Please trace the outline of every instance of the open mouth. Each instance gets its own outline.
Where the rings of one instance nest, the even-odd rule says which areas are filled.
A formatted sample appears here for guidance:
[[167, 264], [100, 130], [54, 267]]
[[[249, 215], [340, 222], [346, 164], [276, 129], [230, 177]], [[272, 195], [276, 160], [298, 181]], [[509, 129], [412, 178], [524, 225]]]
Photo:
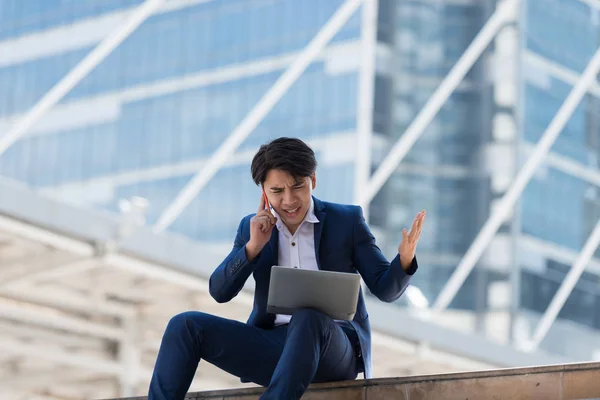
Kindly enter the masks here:
[[287, 210], [283, 210], [286, 217], [293, 218], [297, 216], [299, 211], [300, 207], [296, 207], [298, 208]]

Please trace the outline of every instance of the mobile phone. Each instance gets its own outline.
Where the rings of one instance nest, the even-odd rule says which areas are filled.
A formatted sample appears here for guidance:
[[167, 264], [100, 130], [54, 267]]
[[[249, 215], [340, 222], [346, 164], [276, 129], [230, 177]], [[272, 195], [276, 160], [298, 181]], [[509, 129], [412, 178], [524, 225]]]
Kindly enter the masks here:
[[262, 190], [262, 194], [264, 199], [265, 205], [265, 209], [269, 211], [271, 210], [271, 207], [267, 196], [263, 188]]

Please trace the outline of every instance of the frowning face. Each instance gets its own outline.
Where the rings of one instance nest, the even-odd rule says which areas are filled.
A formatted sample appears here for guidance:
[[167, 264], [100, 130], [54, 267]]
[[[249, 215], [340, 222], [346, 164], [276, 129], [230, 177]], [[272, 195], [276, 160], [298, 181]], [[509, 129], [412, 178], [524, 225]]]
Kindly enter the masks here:
[[269, 171], [263, 184], [264, 189], [270, 204], [280, 217], [282, 221], [293, 234], [304, 219], [310, 207], [312, 192], [316, 185], [316, 174], [314, 173], [310, 176], [296, 179], [290, 174], [281, 170], [274, 169]]

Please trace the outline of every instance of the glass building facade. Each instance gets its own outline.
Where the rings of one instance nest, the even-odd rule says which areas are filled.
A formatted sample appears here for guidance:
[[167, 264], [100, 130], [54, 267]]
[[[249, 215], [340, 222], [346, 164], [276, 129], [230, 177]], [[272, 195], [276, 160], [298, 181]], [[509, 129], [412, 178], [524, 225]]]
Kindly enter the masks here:
[[[0, 156], [0, 174], [28, 185], [60, 200], [88, 207], [117, 211], [119, 200], [137, 195], [149, 200], [148, 220], [151, 224], [222, 143], [341, 4], [341, 0], [168, 0], [21, 139]], [[422, 267], [413, 282], [433, 301], [485, 222], [495, 201], [504, 194], [517, 166], [539, 139], [599, 44], [598, 11], [578, 0], [524, 0], [508, 29], [515, 28], [516, 36], [499, 35], [469, 73], [370, 206], [370, 218], [386, 254], [393, 255], [403, 229], [420, 209], [428, 209], [427, 227], [418, 246]], [[352, 17], [224, 166], [169, 229], [201, 241], [231, 242], [241, 216], [254, 211], [260, 194], [250, 178], [249, 163], [257, 146], [277, 136], [297, 136], [311, 143], [319, 160], [317, 196], [333, 202], [354, 202], [357, 120], [359, 96], [361, 17], [359, 10]], [[497, 307], [492, 288], [509, 281], [513, 265], [518, 267], [520, 280], [519, 308], [539, 314], [546, 308], [570, 266], [569, 257], [579, 252], [600, 215], [598, 187], [559, 168], [544, 165], [527, 187], [518, 205], [518, 217], [504, 224], [490, 250], [470, 276], [451, 306], [457, 309], [484, 311]], [[495, 9], [495, 0], [379, 0], [376, 73], [373, 112], [374, 170], [391, 143], [399, 138]], [[120, 23], [124, 21], [140, 0], [0, 0], [0, 136]], [[600, 173], [599, 89], [594, 89], [581, 103], [553, 147], [553, 155]], [[591, 328], [600, 329], [599, 261], [592, 262], [559, 316]]]
[[[572, 84], [565, 79], [567, 74], [577, 78], [583, 71], [600, 44], [599, 10], [584, 2], [554, 1], [527, 1], [522, 11], [527, 33], [523, 41], [525, 56], [524, 78], [521, 87], [523, 97], [521, 106], [524, 117], [522, 123], [522, 141], [531, 144], [537, 142], [572, 88]], [[523, 235], [534, 237], [555, 247], [570, 251], [580, 251], [600, 217], [600, 199], [597, 186], [559, 169], [543, 167], [526, 189], [521, 204], [521, 230]], [[575, 163], [597, 175], [600, 165], [600, 131], [597, 123], [600, 112], [597, 90], [593, 90], [583, 98], [551, 150], [558, 156]], [[523, 307], [537, 311], [544, 311], [572, 265], [556, 258], [547, 257], [542, 268], [534, 262], [529, 265], [523, 261], [521, 302]], [[582, 276], [566, 303], [559, 316], [600, 330], [600, 281], [597, 264], [593, 263]], [[596, 251], [595, 256], [600, 256], [600, 251]]]
[[[167, 6], [150, 18], [63, 99], [52, 112], [0, 157], [0, 174], [51, 192], [64, 200], [116, 210], [119, 199], [137, 195], [149, 199], [149, 221], [153, 223], [191, 177], [226, 138], [343, 1], [197, 1], [167, 1]], [[259, 193], [249, 176], [249, 153], [271, 138], [294, 135], [313, 143], [321, 161], [317, 195], [337, 202], [352, 201], [354, 155], [344, 151], [352, 142], [356, 126], [358, 68], [341, 65], [346, 55], [359, 45], [360, 13], [356, 13], [331, 42], [328, 51], [309, 67], [241, 147], [231, 162], [217, 174], [173, 226], [172, 230], [202, 240], [231, 240], [241, 216], [255, 209]], [[27, 110], [130, 13], [136, 1], [3, 1], [0, 64], [0, 129], [7, 130], [13, 119]]]
[[[428, 209], [427, 234], [418, 245], [425, 266], [413, 280], [431, 302], [435, 299], [489, 216], [494, 204], [507, 190], [519, 165], [523, 165], [599, 45], [598, 10], [583, 2], [563, 0], [525, 0], [455, 91], [397, 170], [375, 202], [389, 210], [384, 214], [372, 213], [388, 236], [396, 239], [415, 213], [424, 208]], [[581, 102], [552, 148], [552, 157], [566, 163], [542, 165], [526, 188], [517, 206], [516, 216], [503, 224], [487, 252], [470, 275], [452, 303], [453, 308], [491, 313], [511, 309], [510, 291], [497, 291], [516, 281], [511, 275], [517, 267], [519, 293], [513, 304], [530, 317], [533, 328], [540, 314], [545, 311], [598, 220], [600, 213], [598, 188], [589, 181], [573, 175], [564, 164], [569, 164], [598, 177], [600, 148], [598, 91], [594, 89]], [[393, 141], [400, 137], [494, 11], [497, 1], [391, 1], [381, 1], [379, 41], [390, 49], [392, 68], [379, 75], [379, 105], [385, 104], [378, 116], [386, 121], [379, 132]], [[558, 317], [595, 329], [600, 329], [599, 265], [596, 259], [580, 279]], [[392, 239], [386, 248], [391, 253], [396, 245]]]
[[[379, 199], [389, 212], [381, 216], [381, 223], [390, 239], [389, 252], [393, 251], [395, 238], [401, 237], [402, 230], [419, 210], [427, 208], [427, 233], [419, 243], [419, 252], [426, 265], [415, 279], [416, 283], [430, 300], [434, 300], [446, 282], [461, 256], [466, 252], [488, 213], [489, 195], [489, 178], [477, 172], [481, 150], [488, 140], [490, 113], [489, 85], [485, 81], [485, 71], [478, 62], [440, 111], [388, 182]], [[485, 2], [455, 2], [395, 1], [380, 1], [380, 14], [387, 22], [380, 24], [380, 41], [390, 48], [392, 68], [380, 77], [385, 88], [378, 93], [381, 103], [386, 104], [386, 109], [380, 114], [387, 119], [383, 135], [394, 141], [400, 137], [468, 46], [487, 18]], [[471, 275], [452, 306], [470, 309], [476, 302], [475, 279]]]

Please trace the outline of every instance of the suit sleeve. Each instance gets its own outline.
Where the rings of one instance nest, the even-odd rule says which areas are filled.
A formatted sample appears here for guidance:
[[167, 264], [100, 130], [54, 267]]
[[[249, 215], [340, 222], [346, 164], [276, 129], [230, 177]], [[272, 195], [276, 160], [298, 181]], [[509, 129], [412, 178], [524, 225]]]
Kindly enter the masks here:
[[240, 222], [234, 242], [234, 246], [230, 253], [212, 274], [209, 280], [209, 291], [211, 295], [217, 302], [222, 303], [228, 302], [232, 299], [240, 292], [248, 278], [256, 268], [260, 255], [259, 255], [249, 263], [246, 254], [245, 247], [247, 240], [244, 239], [243, 234], [245, 226], [248, 222], [249, 218], [245, 218]]
[[398, 299], [403, 293], [407, 287], [411, 277], [416, 271], [418, 267], [416, 257], [412, 259], [412, 264], [406, 272], [402, 267], [398, 253], [391, 263], [386, 258], [376, 244], [375, 239], [367, 225], [360, 207], [357, 207], [354, 215], [353, 232], [353, 260], [358, 270], [371, 292], [382, 301], [387, 302], [392, 302]]

